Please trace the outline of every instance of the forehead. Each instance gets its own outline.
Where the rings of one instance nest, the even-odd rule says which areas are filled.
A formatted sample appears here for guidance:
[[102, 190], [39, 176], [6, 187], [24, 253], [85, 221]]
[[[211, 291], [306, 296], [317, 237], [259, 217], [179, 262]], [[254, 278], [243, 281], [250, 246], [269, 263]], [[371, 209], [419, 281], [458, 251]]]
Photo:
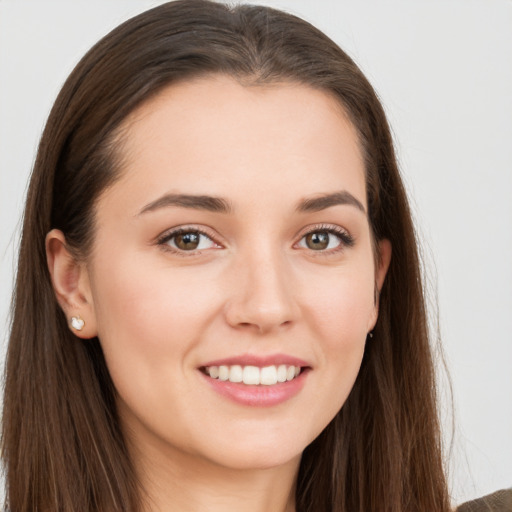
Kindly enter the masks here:
[[122, 166], [121, 181], [153, 194], [160, 192], [179, 192], [225, 196], [230, 191], [242, 198], [258, 196], [263, 197], [278, 189], [283, 201], [288, 193], [305, 195], [347, 189], [366, 206], [364, 166], [356, 130], [350, 121], [339, 101], [327, 92], [296, 83], [276, 83], [268, 85], [243, 85], [229, 77], [215, 75], [171, 85], [134, 111], [123, 125]]

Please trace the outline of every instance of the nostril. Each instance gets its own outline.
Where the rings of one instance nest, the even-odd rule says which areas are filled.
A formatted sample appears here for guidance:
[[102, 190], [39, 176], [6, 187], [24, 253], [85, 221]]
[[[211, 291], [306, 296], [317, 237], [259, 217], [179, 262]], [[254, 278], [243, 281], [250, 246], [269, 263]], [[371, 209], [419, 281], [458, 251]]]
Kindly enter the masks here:
[[288, 327], [292, 325], [293, 321], [288, 320], [283, 322], [262, 321], [248, 322], [240, 322], [233, 325], [234, 328], [245, 331], [252, 331], [259, 334], [264, 334], [276, 330], [280, 330]]
[[268, 290], [265, 294], [261, 291], [250, 290], [251, 292], [245, 292], [235, 298], [227, 303], [224, 310], [225, 318], [228, 324], [235, 329], [246, 330], [250, 329], [261, 334], [273, 330], [291, 326], [299, 315], [299, 309], [294, 299]]

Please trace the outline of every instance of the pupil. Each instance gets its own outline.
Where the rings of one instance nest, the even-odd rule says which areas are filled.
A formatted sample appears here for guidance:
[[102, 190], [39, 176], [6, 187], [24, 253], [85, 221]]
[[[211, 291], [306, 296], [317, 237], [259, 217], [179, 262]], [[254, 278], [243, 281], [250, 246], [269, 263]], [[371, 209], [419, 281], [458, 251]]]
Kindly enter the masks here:
[[199, 234], [191, 232], [189, 233], [181, 234], [177, 236], [175, 242], [177, 247], [184, 250], [191, 250], [196, 249], [199, 244]]
[[306, 240], [307, 245], [310, 249], [317, 250], [321, 250], [327, 248], [329, 241], [329, 234], [326, 232], [315, 232], [307, 235]]

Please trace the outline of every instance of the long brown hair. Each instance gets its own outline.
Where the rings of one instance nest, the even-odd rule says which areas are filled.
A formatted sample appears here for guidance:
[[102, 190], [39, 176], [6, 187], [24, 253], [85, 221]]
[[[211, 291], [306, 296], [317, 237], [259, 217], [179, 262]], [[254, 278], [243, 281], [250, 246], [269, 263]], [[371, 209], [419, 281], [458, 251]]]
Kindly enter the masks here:
[[122, 149], [120, 129], [129, 112], [170, 84], [210, 73], [224, 73], [248, 85], [292, 80], [336, 95], [356, 127], [365, 158], [369, 219], [375, 240], [389, 238], [393, 248], [392, 262], [380, 296], [380, 312], [373, 339], [367, 345], [360, 372], [350, 396], [339, 413], [303, 454], [296, 492], [297, 512], [380, 512], [446, 511], [450, 509], [442, 462], [440, 431], [436, 409], [436, 392], [416, 237], [394, 153], [389, 127], [375, 92], [353, 61], [330, 39], [302, 19], [265, 7], [245, 6], [230, 7], [205, 0], [182, 0], [161, 5], [125, 22], [96, 44], [82, 59], [64, 85], [51, 112], [40, 143], [27, 198], [13, 306], [12, 328], [7, 356], [2, 438], [2, 455], [6, 470], [7, 505], [13, 512], [88, 511], [140, 511], [141, 494], [122, 434], [115, 408], [115, 392], [98, 339], [82, 344], [70, 331], [53, 292], [45, 257], [45, 236], [51, 228], [61, 229], [77, 257], [86, 257], [94, 236], [94, 205], [100, 193], [117, 179]]

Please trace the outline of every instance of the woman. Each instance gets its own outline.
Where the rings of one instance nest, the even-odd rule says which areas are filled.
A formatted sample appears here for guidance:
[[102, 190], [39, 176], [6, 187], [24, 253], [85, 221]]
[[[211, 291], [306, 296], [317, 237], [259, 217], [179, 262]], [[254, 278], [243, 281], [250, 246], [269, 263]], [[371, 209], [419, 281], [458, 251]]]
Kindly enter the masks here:
[[27, 199], [16, 287], [13, 326], [9, 345], [4, 405], [3, 454], [7, 475], [7, 501], [11, 511], [90, 510], [280, 510], [287, 511], [450, 510], [443, 470], [433, 371], [415, 236], [386, 120], [372, 87], [354, 64], [331, 40], [302, 20], [267, 8], [243, 6], [231, 9], [221, 4], [193, 0], [165, 4], [128, 21], [103, 39], [82, 60], [64, 85], [51, 113], [42, 138]]

